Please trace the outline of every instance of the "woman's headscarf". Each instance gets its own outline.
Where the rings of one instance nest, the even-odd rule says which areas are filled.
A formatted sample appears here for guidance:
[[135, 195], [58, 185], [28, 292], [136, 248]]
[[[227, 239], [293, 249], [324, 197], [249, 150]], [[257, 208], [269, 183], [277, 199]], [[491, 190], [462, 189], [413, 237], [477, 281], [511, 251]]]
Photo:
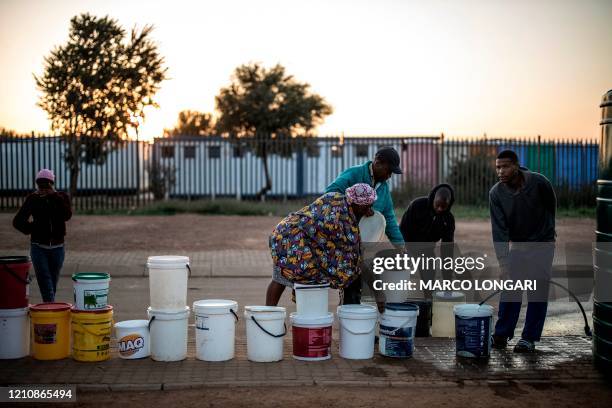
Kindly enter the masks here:
[[372, 205], [375, 201], [377, 197], [376, 191], [369, 185], [364, 183], [358, 183], [346, 189], [346, 196], [348, 204], [353, 204], [365, 206]]

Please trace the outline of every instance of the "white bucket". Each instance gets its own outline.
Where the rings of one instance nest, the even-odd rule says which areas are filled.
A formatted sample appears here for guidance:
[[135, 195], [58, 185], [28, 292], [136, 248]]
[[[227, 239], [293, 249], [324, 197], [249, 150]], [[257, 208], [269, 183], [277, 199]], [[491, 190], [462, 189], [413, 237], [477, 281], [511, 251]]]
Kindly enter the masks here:
[[29, 354], [30, 336], [30, 328], [28, 312], [28, 308], [6, 309], [0, 309], [0, 359], [15, 359], [24, 357]]
[[151, 356], [150, 355], [150, 347], [149, 320], [129, 320], [119, 322], [114, 325], [116, 336], [119, 355], [122, 359], [137, 359]]
[[309, 285], [296, 283], [294, 286], [296, 301], [296, 305], [297, 315], [305, 317], [310, 316], [314, 317], [323, 316], [328, 314], [328, 301], [329, 283]]
[[150, 305], [153, 310], [168, 310], [181, 311], [187, 306], [187, 290], [189, 270], [189, 257], [183, 256], [150, 256], [147, 261], [147, 266], [149, 274], [150, 292]]
[[462, 304], [454, 306], [456, 334], [456, 352], [457, 356], [475, 358], [490, 356], [492, 343], [491, 338], [493, 334], [493, 307], [485, 304], [481, 305], [477, 304]]
[[179, 361], [185, 359], [187, 355], [187, 347], [188, 327], [189, 307], [185, 307], [182, 311], [175, 311], [155, 310], [149, 307], [147, 313], [149, 318], [150, 344], [150, 351], [152, 359], [158, 361]]
[[385, 356], [400, 358], [408, 358], [412, 356], [414, 347], [414, 339], [416, 328], [417, 319], [419, 312], [418, 306], [410, 303], [388, 303], [385, 307], [385, 311], [381, 316], [379, 331], [379, 353]]
[[235, 329], [238, 318], [236, 313], [239, 305], [234, 300], [213, 299], [195, 301], [193, 304], [195, 319], [196, 341], [196, 358], [205, 361], [226, 361], [234, 358], [235, 346]]
[[394, 289], [388, 289], [384, 290], [385, 298], [386, 302], [391, 303], [401, 303], [406, 301], [413, 292], [406, 289], [395, 289], [396, 288], [401, 287], [400, 284], [411, 279], [411, 275], [409, 270], [392, 270], [383, 272], [381, 276], [383, 282], [387, 284], [392, 284], [393, 286], [386, 285], [386, 288], [393, 287]]
[[98, 310], [105, 309], [108, 305], [108, 298], [110, 277], [109, 273], [87, 272], [77, 273], [72, 275], [73, 284], [74, 304], [75, 309], [84, 311], [87, 310]]
[[256, 362], [273, 362], [283, 360], [283, 342], [284, 338], [287, 333], [287, 328], [285, 323], [286, 311], [284, 307], [268, 306], [245, 306], [244, 316], [246, 321], [247, 345], [247, 354], [248, 360]]
[[440, 291], [434, 293], [432, 304], [432, 327], [431, 329], [432, 337], [447, 337], [452, 338], [455, 334], [455, 323], [454, 306], [465, 303], [465, 295], [461, 292], [448, 292]]
[[298, 360], [309, 361], [317, 361], [326, 360], [331, 358], [332, 327], [333, 319], [333, 313], [327, 313], [321, 316], [303, 316], [296, 313], [290, 313], [290, 319], [292, 327], [293, 347], [293, 358]]
[[376, 307], [365, 305], [357, 305], [350, 304], [346, 305], [338, 306], [337, 313], [339, 319], [340, 331], [340, 345], [339, 350], [341, 358], [350, 359], [371, 359], [374, 353], [375, 333], [378, 315]]
[[363, 216], [359, 223], [360, 237], [362, 242], [381, 242], [384, 236], [386, 225], [386, 220], [382, 214], [378, 211], [374, 211], [374, 214], [371, 216]]

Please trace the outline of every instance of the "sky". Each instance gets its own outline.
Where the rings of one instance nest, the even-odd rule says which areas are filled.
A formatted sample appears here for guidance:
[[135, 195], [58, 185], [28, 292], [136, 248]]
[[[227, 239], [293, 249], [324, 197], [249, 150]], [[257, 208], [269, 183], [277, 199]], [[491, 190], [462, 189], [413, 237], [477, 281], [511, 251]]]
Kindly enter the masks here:
[[377, 1], [305, 0], [144, 1], [128, 0], [0, 0], [0, 126], [22, 132], [50, 132], [50, 123], [44, 111], [36, 105], [40, 95], [32, 74], [42, 74], [45, 55], [67, 40], [70, 18], [82, 12], [113, 17], [126, 29], [154, 24], [153, 37], [166, 61], [170, 79], [164, 82], [155, 99], [161, 107], [150, 110], [139, 134], [149, 140], [176, 124], [178, 112], [185, 109], [214, 112], [214, 98], [220, 88], [229, 85], [233, 70], [243, 63], [258, 62], [270, 67], [278, 62], [300, 81], [307, 82], [335, 108], [317, 132], [321, 135], [445, 135], [449, 137], [527, 137], [593, 139], [599, 137], [600, 98], [612, 85], [612, 0], [534, 0], [530, 1], [466, 0], [381, 0]]

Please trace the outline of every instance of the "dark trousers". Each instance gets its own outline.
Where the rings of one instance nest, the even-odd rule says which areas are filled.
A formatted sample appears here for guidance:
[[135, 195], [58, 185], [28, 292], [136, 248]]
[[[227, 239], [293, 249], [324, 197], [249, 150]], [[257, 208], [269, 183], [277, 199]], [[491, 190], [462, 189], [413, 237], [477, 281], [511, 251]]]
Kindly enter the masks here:
[[40, 291], [43, 302], [54, 302], [57, 285], [61, 269], [63, 265], [65, 252], [63, 246], [58, 248], [48, 249], [43, 248], [35, 244], [31, 244], [31, 257]]
[[361, 276], [356, 278], [356, 279], [343, 289], [343, 304], [360, 304], [361, 298], [361, 286], [362, 288]]
[[[554, 251], [554, 243], [534, 243], [534, 248], [526, 250], [517, 251], [511, 250], [509, 255], [510, 259], [509, 265], [510, 279], [516, 280], [537, 279], [537, 291], [528, 292], [528, 303], [525, 322], [521, 337], [526, 340], [533, 341], [539, 341], [541, 336], [547, 313], [547, 303]], [[499, 303], [498, 318], [495, 327], [495, 335], [510, 339], [514, 337], [514, 332], [520, 315], [522, 300], [522, 292], [503, 292]]]

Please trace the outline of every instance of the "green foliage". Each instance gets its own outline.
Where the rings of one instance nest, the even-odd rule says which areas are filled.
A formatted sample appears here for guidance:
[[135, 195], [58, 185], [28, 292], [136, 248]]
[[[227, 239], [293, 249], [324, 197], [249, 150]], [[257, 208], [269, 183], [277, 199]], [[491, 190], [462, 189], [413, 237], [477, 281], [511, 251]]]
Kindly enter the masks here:
[[488, 191], [497, 181], [494, 164], [495, 162], [495, 157], [484, 153], [479, 153], [460, 160], [456, 160], [452, 165], [448, 179], [448, 183], [453, 186], [455, 190], [456, 202], [463, 205], [482, 206], [488, 205]]
[[47, 112], [53, 129], [65, 137], [68, 145], [65, 156], [66, 162], [71, 172], [70, 188], [71, 194], [75, 193], [81, 162], [92, 163], [103, 163], [108, 153], [117, 147], [127, 136], [130, 128], [137, 129], [139, 124], [145, 117], [145, 107], [158, 105], [152, 100], [162, 81], [166, 79], [164, 60], [158, 53], [157, 46], [150, 38], [152, 27], [147, 25], [140, 31], [133, 29], [129, 37], [116, 21], [107, 16], [99, 18], [86, 13], [72, 18], [70, 22], [69, 39], [65, 44], [54, 48], [46, 58], [43, 75], [34, 77], [41, 94], [39, 106]]
[[215, 123], [211, 114], [188, 110], [184, 110], [179, 113], [177, 124], [173, 129], [164, 129], [164, 137], [191, 136], [207, 136], [215, 134]]

